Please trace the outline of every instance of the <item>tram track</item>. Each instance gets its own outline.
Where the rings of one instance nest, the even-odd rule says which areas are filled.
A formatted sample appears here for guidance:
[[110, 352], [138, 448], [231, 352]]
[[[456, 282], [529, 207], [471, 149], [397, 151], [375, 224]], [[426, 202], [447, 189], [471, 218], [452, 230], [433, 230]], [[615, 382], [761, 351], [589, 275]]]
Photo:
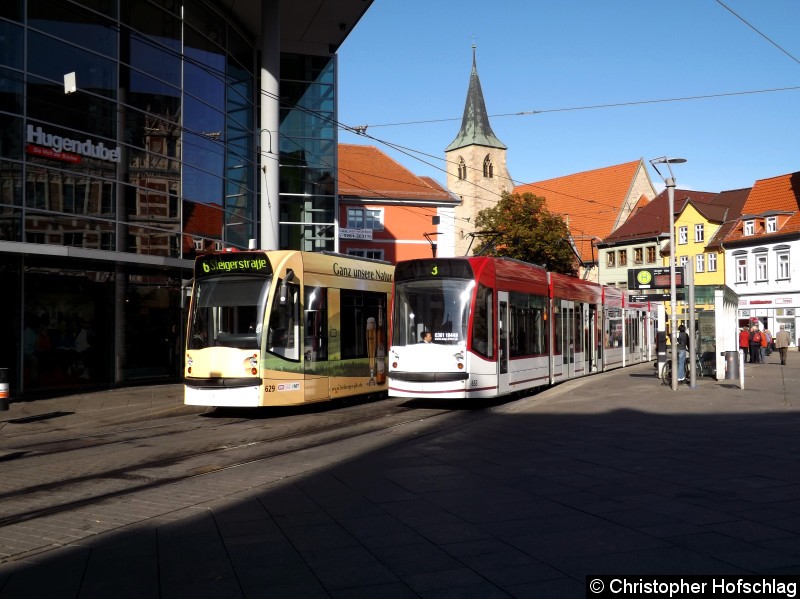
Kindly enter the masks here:
[[[0, 445], [0, 461], [4, 461], [6, 454], [16, 454], [13, 459], [20, 457], [32, 457], [107, 446], [124, 443], [134, 440], [153, 440], [174, 434], [174, 429], [187, 433], [187, 425], [191, 430], [212, 429], [240, 424], [250, 424], [255, 429], [260, 423], [295, 417], [309, 417], [343, 412], [327, 404], [315, 404], [295, 407], [240, 409], [217, 408], [214, 412], [186, 417], [181, 417], [179, 421], [174, 418], [154, 424], [150, 423], [144, 426], [129, 426], [67, 436], [58, 436], [60, 431], [39, 432], [38, 434], [55, 436], [55, 438], [31, 443], [15, 443], [13, 439]], [[153, 435], [135, 436], [143, 431], [153, 431]], [[356, 407], [370, 405], [361, 402]], [[73, 432], [71, 428], [66, 432]]]
[[[45, 517], [74, 511], [85, 507], [145, 491], [161, 488], [195, 478], [210, 476], [226, 470], [289, 456], [305, 450], [324, 447], [344, 440], [387, 430], [408, 424], [452, 414], [452, 410], [395, 406], [395, 409], [321, 426], [309, 427], [289, 433], [271, 436], [267, 438], [217, 446], [201, 450], [188, 451], [148, 461], [131, 463], [105, 471], [62, 480], [45, 482], [0, 494], [2, 505], [17, 504], [17, 509], [0, 516], [0, 528], [33, 521]], [[104, 490], [93, 490], [100, 483]], [[175, 473], [183, 464], [184, 472]], [[231, 459], [218, 459], [227, 455]]]

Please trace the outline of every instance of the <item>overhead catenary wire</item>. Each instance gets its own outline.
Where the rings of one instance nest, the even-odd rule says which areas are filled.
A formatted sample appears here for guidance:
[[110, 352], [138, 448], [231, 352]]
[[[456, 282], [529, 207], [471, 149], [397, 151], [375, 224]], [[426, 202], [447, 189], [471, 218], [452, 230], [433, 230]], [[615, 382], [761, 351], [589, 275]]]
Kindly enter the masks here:
[[[776, 88], [764, 90], [755, 90], [702, 95], [679, 98], [672, 98], [623, 102], [610, 104], [602, 104], [578, 107], [571, 107], [555, 108], [494, 115], [492, 117], [519, 116], [524, 116], [566, 111], [595, 109], [619, 107], [653, 103], [682, 101], [704, 99], [738, 95], [795, 90], [800, 89], [799, 87]], [[223, 73], [214, 69], [171, 48], [164, 46], [145, 36], [140, 36], [139, 39], [153, 45], [162, 51], [176, 55], [218, 78], [226, 85], [230, 83], [229, 78]], [[796, 61], [797, 60], [773, 41], [750, 24], [719, 0], [717, 2], [782, 51]], [[398, 150], [401, 146], [370, 136], [373, 140]], [[362, 134], [366, 132], [366, 126], [360, 131], [361, 127], [349, 127], [339, 124], [337, 126]], [[598, 204], [596, 200], [589, 199], [576, 196], [570, 196], [574, 199], [592, 204]], [[203, 137], [203, 132], [194, 131], [184, 127], [178, 127], [182, 131]], [[281, 102], [276, 95], [259, 89], [257, 93], [264, 94]], [[290, 108], [305, 110], [307, 113], [323, 114], [300, 107], [294, 106]], [[384, 125], [370, 125], [370, 127], [395, 126], [403, 123], [393, 123]], [[247, 163], [254, 164], [247, 156], [240, 155], [241, 159]], [[267, 159], [277, 161], [279, 157], [266, 154]], [[439, 119], [419, 122], [436, 122], [444, 120], [459, 120], [457, 119]], [[193, 144], [184, 138], [183, 143], [187, 145]], [[477, 188], [494, 193], [476, 184]], [[414, 159], [419, 159], [407, 152], [407, 155]], [[224, 140], [214, 140], [221, 145]], [[608, 205], [612, 209], [617, 209], [618, 207]], [[551, 191], [541, 187], [544, 192]], [[423, 160], [423, 164], [431, 164]], [[447, 170], [439, 168], [443, 173]], [[336, 123], [332, 118], [329, 122]], [[264, 156], [265, 152], [259, 152]], [[407, 148], [411, 152], [415, 152]]]

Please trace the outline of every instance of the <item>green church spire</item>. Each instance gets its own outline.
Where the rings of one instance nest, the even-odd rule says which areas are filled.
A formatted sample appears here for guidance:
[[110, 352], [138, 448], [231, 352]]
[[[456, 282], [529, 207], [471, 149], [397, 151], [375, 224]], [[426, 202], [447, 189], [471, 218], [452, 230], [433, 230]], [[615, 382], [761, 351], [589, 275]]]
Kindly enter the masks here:
[[466, 102], [460, 130], [456, 137], [444, 151], [447, 152], [471, 145], [476, 145], [494, 148], [507, 149], [494, 133], [490, 125], [476, 65], [476, 47], [473, 43], [473, 62]]

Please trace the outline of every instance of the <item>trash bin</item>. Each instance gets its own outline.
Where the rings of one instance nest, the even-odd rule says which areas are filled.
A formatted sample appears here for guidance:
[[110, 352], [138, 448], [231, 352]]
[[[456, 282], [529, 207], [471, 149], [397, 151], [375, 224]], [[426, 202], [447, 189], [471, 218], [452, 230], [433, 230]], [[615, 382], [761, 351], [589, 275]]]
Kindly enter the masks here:
[[739, 359], [740, 355], [739, 351], [726, 351], [725, 354], [726, 367], [725, 374], [725, 380], [737, 380], [740, 378], [739, 371]]

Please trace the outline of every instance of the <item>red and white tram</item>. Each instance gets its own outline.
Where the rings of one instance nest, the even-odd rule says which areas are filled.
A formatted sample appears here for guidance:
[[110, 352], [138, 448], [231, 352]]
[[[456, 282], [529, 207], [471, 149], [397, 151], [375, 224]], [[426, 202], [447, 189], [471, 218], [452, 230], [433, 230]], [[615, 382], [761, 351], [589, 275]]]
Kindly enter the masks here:
[[655, 310], [646, 304], [626, 304], [622, 290], [547, 271], [541, 267], [508, 258], [482, 257], [403, 260], [395, 268], [395, 289], [389, 357], [389, 395], [400, 397], [487, 398], [553, 384], [570, 379], [655, 358]]

